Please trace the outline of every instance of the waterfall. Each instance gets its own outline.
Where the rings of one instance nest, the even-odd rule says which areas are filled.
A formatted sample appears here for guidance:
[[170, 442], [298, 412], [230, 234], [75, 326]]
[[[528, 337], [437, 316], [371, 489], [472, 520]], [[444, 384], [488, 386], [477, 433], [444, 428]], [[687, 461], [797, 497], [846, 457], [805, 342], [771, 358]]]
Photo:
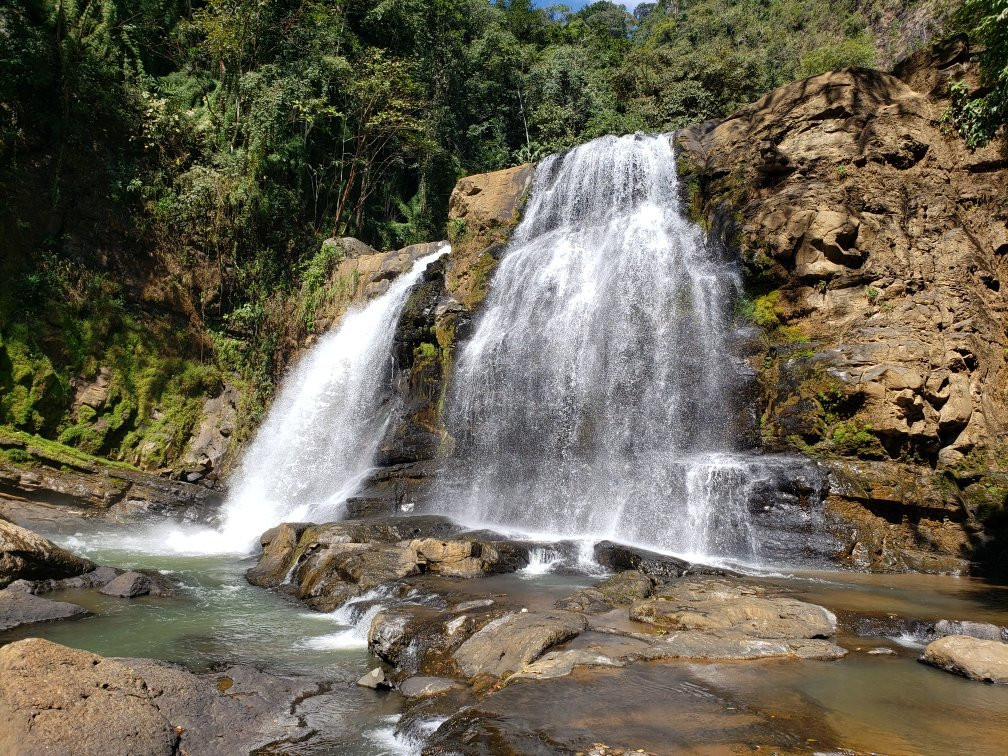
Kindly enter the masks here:
[[538, 168], [529, 204], [494, 275], [482, 315], [461, 352], [447, 403], [447, 425], [456, 441], [456, 453], [443, 478], [441, 506], [473, 523], [519, 527], [533, 532], [613, 538], [684, 554], [754, 558], [757, 547], [745, 492], [752, 476], [750, 457], [739, 453], [737, 419], [743, 415], [739, 397], [746, 378], [733, 354], [732, 304], [742, 290], [737, 264], [707, 243], [704, 232], [682, 215], [673, 143], [669, 135], [644, 136], [605, 137], [545, 160]]
[[230, 491], [224, 505], [219, 531], [175, 531], [171, 545], [179, 551], [214, 552], [246, 552], [263, 531], [285, 521], [336, 519], [346, 498], [353, 494], [372, 469], [374, 455], [399, 407], [399, 398], [387, 388], [391, 379], [393, 338], [399, 317], [412, 289], [430, 264], [450, 250], [446, 245], [437, 252], [417, 260], [410, 271], [398, 277], [383, 295], [345, 314], [338, 327], [321, 337], [286, 379], [267, 416], [233, 476]]

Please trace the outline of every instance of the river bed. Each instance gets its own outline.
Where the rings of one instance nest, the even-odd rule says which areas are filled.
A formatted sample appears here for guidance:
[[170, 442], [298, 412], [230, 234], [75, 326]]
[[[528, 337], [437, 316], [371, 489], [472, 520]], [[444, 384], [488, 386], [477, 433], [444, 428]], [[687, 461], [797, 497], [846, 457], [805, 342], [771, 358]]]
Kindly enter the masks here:
[[[718, 750], [743, 744], [773, 743], [792, 751], [813, 751], [840, 748], [888, 753], [950, 753], [1001, 754], [1008, 752], [1008, 689], [965, 680], [921, 664], [916, 660], [927, 641], [923, 628], [939, 619], [969, 619], [1008, 626], [1008, 589], [973, 578], [806, 571], [754, 578], [789, 587], [802, 598], [829, 607], [840, 617], [839, 643], [851, 652], [835, 663], [789, 660], [727, 663], [644, 662], [618, 670], [581, 670], [559, 682], [511, 685], [495, 705], [508, 705], [507, 716], [527, 727], [632, 739], [632, 744], [659, 753]], [[114, 526], [63, 522], [43, 534], [100, 564], [158, 570], [180, 584], [178, 596], [116, 599], [88, 591], [63, 591], [47, 597], [79, 603], [93, 613], [82, 620], [37, 625], [0, 635], [0, 644], [31, 635], [108, 656], [147, 657], [178, 663], [200, 673], [246, 662], [271, 672], [306, 675], [327, 682], [335, 693], [301, 712], [321, 735], [302, 747], [284, 748], [287, 753], [395, 754], [417, 752], [420, 744], [395, 736], [395, 723], [403, 708], [400, 695], [361, 689], [354, 682], [378, 662], [366, 652], [366, 628], [375, 609], [362, 617], [351, 609], [328, 614], [314, 613], [285, 595], [249, 586], [243, 573], [256, 560], [238, 555], [201, 556], [170, 553], [156, 530], [139, 537], [136, 525]], [[592, 576], [551, 574], [540, 566], [538, 570], [465, 582], [464, 590], [485, 595], [506, 594], [532, 609], [549, 607], [556, 599], [596, 580]], [[562, 696], [542, 723], [542, 697]], [[447, 591], [460, 583], [445, 580]], [[882, 647], [893, 653], [869, 654]]]

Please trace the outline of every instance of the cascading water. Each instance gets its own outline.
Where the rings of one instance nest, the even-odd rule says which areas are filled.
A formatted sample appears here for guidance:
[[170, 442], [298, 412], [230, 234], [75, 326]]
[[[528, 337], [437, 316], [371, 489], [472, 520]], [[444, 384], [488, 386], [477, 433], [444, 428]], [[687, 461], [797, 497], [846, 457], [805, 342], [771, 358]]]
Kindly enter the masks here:
[[493, 278], [483, 314], [459, 359], [448, 406], [448, 425], [456, 440], [456, 453], [442, 488], [442, 507], [473, 522], [521, 527], [536, 532], [613, 538], [685, 554], [753, 559], [757, 545], [745, 493], [752, 473], [748, 457], [738, 453], [739, 396], [746, 380], [733, 354], [730, 309], [741, 288], [737, 265], [706, 243], [703, 232], [681, 214], [674, 148], [669, 135], [605, 137], [545, 160], [538, 169], [529, 205]]
[[313, 518], [332, 519], [348, 496], [353, 494], [372, 467], [374, 455], [399, 405], [398, 396], [386, 389], [391, 376], [393, 339], [397, 322], [412, 288], [430, 264], [449, 251], [447, 244], [437, 252], [417, 260], [410, 271], [398, 277], [384, 294], [362, 307], [348, 311], [337, 328], [323, 336], [288, 377], [233, 478], [231, 489], [223, 508], [219, 531], [175, 531], [168, 544], [177, 550], [202, 552], [246, 552], [263, 531], [281, 522]]

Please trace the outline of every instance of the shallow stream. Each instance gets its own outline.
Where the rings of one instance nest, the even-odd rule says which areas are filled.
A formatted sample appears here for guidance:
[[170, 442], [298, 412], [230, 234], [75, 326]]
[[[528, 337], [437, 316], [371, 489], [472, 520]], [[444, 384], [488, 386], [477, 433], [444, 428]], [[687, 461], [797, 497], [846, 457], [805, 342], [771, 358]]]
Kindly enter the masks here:
[[[773, 741], [797, 751], [845, 748], [890, 753], [1008, 753], [1008, 689], [968, 681], [917, 663], [929, 623], [939, 619], [967, 619], [1008, 625], [1008, 590], [976, 579], [911, 575], [872, 575], [810, 571], [756, 578], [793, 588], [801, 597], [831, 608], [840, 617], [839, 643], [852, 652], [837, 662], [782, 661], [697, 664], [670, 662], [631, 665], [621, 670], [580, 671], [562, 681], [509, 686], [499, 705], [508, 704], [508, 716], [534, 726], [542, 695], [572, 694], [552, 706], [543, 727], [577, 732], [589, 722], [597, 736], [632, 738], [633, 745], [660, 753], [717, 750], [730, 744]], [[179, 663], [195, 671], [213, 671], [235, 663], [247, 663], [272, 672], [303, 674], [328, 682], [337, 694], [302, 712], [325, 737], [304, 746], [303, 753], [387, 754], [416, 752], [419, 748], [393, 735], [402, 700], [394, 693], [378, 693], [357, 687], [354, 682], [377, 662], [366, 653], [366, 628], [372, 612], [354, 626], [355, 612], [314, 613], [285, 596], [248, 585], [242, 574], [255, 560], [234, 556], [186, 556], [161, 549], [158, 537], [137, 539], [137, 525], [90, 527], [52, 527], [44, 535], [100, 563], [127, 568], [157, 569], [180, 583], [179, 596], [122, 600], [87, 591], [65, 591], [48, 597], [80, 603], [94, 614], [82, 620], [39, 625], [0, 635], [0, 644], [33, 635], [105, 655], [148, 657]], [[596, 578], [555, 575], [540, 564], [536, 570], [464, 583], [446, 581], [445, 589], [508, 595], [535, 610]], [[891, 654], [869, 655], [880, 646], [893, 650]], [[623, 712], [607, 726], [606, 713]]]

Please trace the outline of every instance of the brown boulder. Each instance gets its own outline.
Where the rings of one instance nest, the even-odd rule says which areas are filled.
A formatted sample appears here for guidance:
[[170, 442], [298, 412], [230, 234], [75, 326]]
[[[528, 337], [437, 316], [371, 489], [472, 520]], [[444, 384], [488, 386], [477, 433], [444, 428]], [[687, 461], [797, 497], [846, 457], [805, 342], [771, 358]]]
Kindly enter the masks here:
[[981, 639], [963, 635], [949, 635], [934, 641], [927, 646], [920, 660], [943, 670], [975, 680], [1008, 685], [1008, 644], [1000, 641]]

